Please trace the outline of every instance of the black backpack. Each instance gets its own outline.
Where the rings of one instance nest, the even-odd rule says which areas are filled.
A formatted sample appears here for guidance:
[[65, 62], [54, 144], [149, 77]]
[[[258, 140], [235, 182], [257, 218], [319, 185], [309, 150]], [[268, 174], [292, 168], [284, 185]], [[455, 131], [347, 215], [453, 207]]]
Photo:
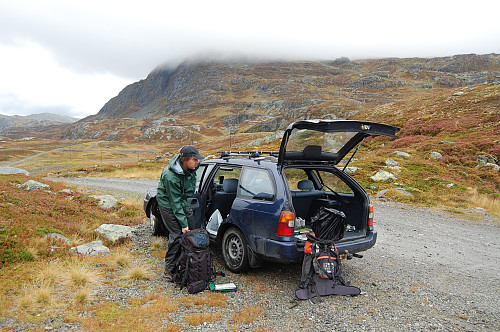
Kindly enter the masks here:
[[181, 247], [181, 252], [178, 260], [176, 272], [174, 274], [174, 281], [180, 285], [181, 289], [187, 285], [188, 293], [196, 293], [204, 290], [215, 275], [215, 269], [212, 262], [212, 257], [209, 245], [210, 240], [206, 229], [195, 229], [181, 235], [180, 243]]
[[312, 300], [316, 296], [321, 302], [321, 296], [332, 295], [344, 295], [355, 296], [360, 294], [360, 288], [352, 286], [342, 278], [341, 259], [335, 244], [335, 241], [318, 239], [311, 232], [307, 236], [307, 240], [304, 252], [304, 260], [303, 260], [301, 281], [297, 287], [295, 293], [295, 298], [303, 300], [308, 299]]

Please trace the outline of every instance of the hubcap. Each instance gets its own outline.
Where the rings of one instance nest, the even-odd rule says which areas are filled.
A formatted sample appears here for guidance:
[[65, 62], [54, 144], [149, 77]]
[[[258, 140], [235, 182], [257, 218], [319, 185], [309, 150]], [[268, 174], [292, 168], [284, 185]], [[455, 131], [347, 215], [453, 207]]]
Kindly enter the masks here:
[[151, 230], [153, 230], [154, 232], [156, 220], [156, 216], [151, 212], [150, 213], [150, 224]]
[[241, 243], [240, 239], [235, 236], [231, 236], [227, 241], [227, 252], [229, 257], [233, 263], [237, 265], [241, 260], [242, 259], [243, 251], [242, 243]]

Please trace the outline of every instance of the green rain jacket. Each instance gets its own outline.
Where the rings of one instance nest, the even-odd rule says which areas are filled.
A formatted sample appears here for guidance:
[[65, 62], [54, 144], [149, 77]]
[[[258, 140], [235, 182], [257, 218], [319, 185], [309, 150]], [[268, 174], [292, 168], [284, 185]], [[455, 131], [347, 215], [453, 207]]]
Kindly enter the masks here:
[[185, 211], [185, 208], [189, 205], [187, 200], [194, 193], [196, 184], [196, 170], [190, 171], [183, 168], [179, 159], [179, 155], [175, 155], [170, 161], [169, 165], [165, 167], [160, 177], [158, 185], [156, 198], [159, 205], [171, 209], [179, 222], [182, 228], [188, 227], [188, 223]]

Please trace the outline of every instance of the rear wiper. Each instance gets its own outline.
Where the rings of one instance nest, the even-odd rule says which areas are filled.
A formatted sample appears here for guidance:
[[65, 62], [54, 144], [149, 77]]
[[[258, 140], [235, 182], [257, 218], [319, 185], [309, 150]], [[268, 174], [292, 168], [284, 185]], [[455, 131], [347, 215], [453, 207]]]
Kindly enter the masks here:
[[343, 167], [342, 171], [344, 172], [346, 168], [349, 164], [356, 153], [358, 150], [360, 146], [361, 148], [361, 144], [359, 144], [354, 151], [344, 167]]

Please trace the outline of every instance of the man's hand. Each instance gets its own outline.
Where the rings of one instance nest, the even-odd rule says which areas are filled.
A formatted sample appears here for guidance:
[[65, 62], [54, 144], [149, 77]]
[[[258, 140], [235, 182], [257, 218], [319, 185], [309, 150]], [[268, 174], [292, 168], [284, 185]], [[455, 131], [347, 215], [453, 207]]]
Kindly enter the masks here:
[[184, 227], [186, 228], [182, 228], [182, 232], [183, 234], [189, 231], [189, 227]]

